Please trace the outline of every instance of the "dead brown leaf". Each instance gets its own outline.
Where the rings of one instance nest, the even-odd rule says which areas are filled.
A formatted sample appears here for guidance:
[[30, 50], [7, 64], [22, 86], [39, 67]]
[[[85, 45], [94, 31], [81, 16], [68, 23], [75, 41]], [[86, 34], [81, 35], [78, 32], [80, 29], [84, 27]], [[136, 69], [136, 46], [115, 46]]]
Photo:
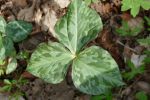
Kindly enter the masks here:
[[39, 9], [37, 9], [36, 13], [35, 11], [34, 19], [35, 23], [39, 25], [41, 24], [42, 14], [43, 14], [41, 10]]
[[59, 8], [64, 8], [68, 6], [70, 2], [70, 0], [53, 0], [61, 7]]
[[121, 4], [121, 0], [112, 0], [112, 2], [113, 2], [115, 6], [119, 7]]
[[90, 6], [97, 11], [99, 14], [100, 12], [100, 15], [104, 17], [108, 17], [111, 13], [111, 4], [109, 3], [104, 4], [100, 2], [96, 3], [95, 3]]
[[138, 27], [141, 31], [144, 30], [144, 22], [142, 18], [140, 17], [135, 17], [137, 18], [133, 18], [129, 20], [128, 21], [129, 26], [132, 30], [133, 27], [133, 29]]
[[12, 1], [16, 6], [20, 6], [23, 7], [27, 6], [27, 1], [25, 0], [12, 0]]
[[121, 13], [121, 18], [126, 21], [130, 20], [132, 17], [129, 13], [123, 13], [122, 15]]
[[58, 19], [57, 20], [56, 14], [53, 10], [52, 11], [48, 11], [44, 18], [43, 17], [42, 24], [42, 29], [47, 30], [53, 34], [54, 37], [55, 35], [54, 27]]
[[36, 4], [36, 0], [33, 0], [32, 6], [28, 8], [21, 9], [18, 14], [17, 17], [19, 20], [23, 20], [31, 22], [32, 20], [33, 22], [34, 10]]

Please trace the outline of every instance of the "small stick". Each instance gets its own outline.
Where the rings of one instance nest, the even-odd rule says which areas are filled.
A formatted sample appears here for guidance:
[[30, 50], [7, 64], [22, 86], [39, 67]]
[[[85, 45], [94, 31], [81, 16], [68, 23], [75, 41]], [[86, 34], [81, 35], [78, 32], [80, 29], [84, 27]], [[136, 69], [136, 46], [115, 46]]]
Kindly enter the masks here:
[[137, 51], [133, 49], [128, 46], [124, 45], [123, 43], [118, 40], [117, 39], [117, 43], [123, 46], [132, 51], [133, 51], [133, 52], [138, 54], [138, 52]]

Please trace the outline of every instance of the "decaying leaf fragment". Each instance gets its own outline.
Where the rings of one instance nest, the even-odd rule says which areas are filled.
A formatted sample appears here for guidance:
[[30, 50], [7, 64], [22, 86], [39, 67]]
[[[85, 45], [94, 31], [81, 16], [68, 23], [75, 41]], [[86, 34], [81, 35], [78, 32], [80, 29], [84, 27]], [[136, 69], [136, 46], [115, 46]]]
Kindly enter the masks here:
[[34, 11], [34, 10], [36, 3], [37, 0], [33, 0], [32, 6], [28, 8], [25, 8], [21, 10], [20, 11], [17, 16], [18, 19], [20, 20], [29, 21], [33, 21]]

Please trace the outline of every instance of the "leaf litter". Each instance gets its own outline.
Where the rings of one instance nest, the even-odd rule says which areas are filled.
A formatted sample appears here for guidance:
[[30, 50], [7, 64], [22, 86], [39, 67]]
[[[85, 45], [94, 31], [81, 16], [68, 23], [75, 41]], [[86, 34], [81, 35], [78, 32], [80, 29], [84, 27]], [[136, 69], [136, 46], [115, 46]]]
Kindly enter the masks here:
[[[99, 45], [108, 50], [115, 59], [119, 66], [121, 70], [127, 70], [126, 63], [126, 59], [130, 59], [137, 67], [141, 65], [144, 58], [143, 51], [150, 47], [144, 47], [138, 44], [135, 41], [136, 38], [143, 38], [147, 37], [149, 33], [145, 29], [145, 25], [143, 17], [145, 15], [150, 17], [149, 11], [144, 12], [140, 12], [139, 16], [133, 19], [128, 12], [120, 13], [121, 0], [103, 0], [96, 3], [89, 5], [98, 12], [102, 18], [104, 23], [104, 28], [101, 35], [98, 38], [87, 45], [95, 44]], [[54, 29], [54, 25], [55, 25], [58, 19], [66, 13], [67, 7], [71, 0], [13, 0], [0, 0], [0, 15], [5, 17], [6, 20], [13, 20], [17, 19], [20, 20], [24, 20], [33, 23], [34, 27], [33, 31], [30, 35], [28, 39], [19, 44], [16, 48], [18, 51], [23, 50], [27, 51], [32, 53], [38, 44], [42, 42], [47, 42], [48, 40], [57, 41], [53, 35], [55, 33]], [[42, 100], [90, 100], [91, 96], [83, 94], [77, 91], [74, 87], [70, 87], [66, 82], [56, 85], [47, 84], [43, 82], [43, 81], [25, 73], [24, 76], [28, 75], [30, 82], [21, 88], [27, 96], [27, 100], [38, 100], [39, 97]], [[127, 82], [127, 86], [123, 89], [118, 92], [120, 90], [113, 90], [115, 91], [114, 95], [118, 95], [114, 98], [117, 100], [132, 100], [135, 98], [134, 95], [137, 91], [145, 91], [146, 93], [150, 93], [150, 87], [149, 85], [150, 79], [148, 78], [150, 74], [150, 70], [149, 65], [147, 65], [145, 74], [139, 75], [131, 82]], [[138, 36], [134, 37], [121, 37], [114, 35], [115, 29], [121, 27], [121, 21], [126, 19], [131, 29], [137, 26], [141, 27], [141, 31], [139, 32]], [[12, 76], [6, 76], [10, 78], [14, 77], [17, 78], [17, 76], [13, 74]], [[140, 50], [136, 49], [140, 46]], [[121, 44], [117, 42], [121, 42]]]

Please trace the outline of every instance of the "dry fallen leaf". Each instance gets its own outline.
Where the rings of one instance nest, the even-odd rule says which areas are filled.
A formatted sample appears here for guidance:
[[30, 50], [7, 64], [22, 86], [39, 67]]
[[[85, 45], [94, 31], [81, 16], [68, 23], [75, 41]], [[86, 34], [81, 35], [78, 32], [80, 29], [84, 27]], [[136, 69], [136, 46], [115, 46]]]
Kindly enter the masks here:
[[27, 6], [27, 1], [25, 0], [12, 0], [12, 1], [16, 6], [20, 6], [23, 7]]
[[142, 18], [140, 17], [136, 17], [138, 18], [133, 18], [129, 20], [128, 19], [128, 24], [130, 28], [134, 28], [138, 27], [140, 29], [142, 30], [140, 31], [144, 30], [144, 22]]
[[115, 6], [119, 7], [121, 5], [121, 1], [119, 0], [112, 0], [112, 1], [115, 5]]
[[33, 0], [32, 6], [29, 8], [25, 8], [21, 10], [20, 11], [17, 16], [18, 19], [28, 21], [33, 21], [34, 11], [35, 6], [36, 4], [36, 0]]
[[12, 1], [9, 1], [4, 4], [0, 6], [0, 10], [4, 10], [3, 11], [9, 8], [12, 9], [13, 7], [13, 5]]
[[121, 14], [121, 18], [126, 21], [130, 20], [132, 17], [130, 14], [125, 12], [126, 13]]
[[42, 29], [44, 29], [46, 31], [47, 30], [52, 33], [55, 38], [55, 32], [54, 27], [58, 19], [57, 20], [56, 14], [53, 10], [52, 11], [48, 11], [44, 18], [43, 17], [42, 24]]
[[70, 2], [70, 0], [53, 0], [61, 7], [59, 8], [64, 8], [68, 6]]
[[141, 67], [139, 66], [143, 64], [143, 61], [146, 56], [147, 55], [137, 55], [133, 53], [131, 57], [131, 59], [132, 63], [136, 66], [134, 67]]
[[137, 88], [142, 90], [148, 93], [149, 95], [150, 93], [150, 84], [144, 81], [139, 81], [138, 83], [137, 81], [136, 88]]
[[35, 24], [36, 22], [39, 26], [41, 23], [42, 15], [42, 11], [39, 9], [35, 12], [34, 18]]
[[111, 9], [111, 4], [109, 3], [104, 4], [100, 2], [96, 3], [95, 3], [91, 5], [92, 8], [96, 10], [96, 11], [100, 13], [100, 15], [104, 17], [108, 17], [111, 13], [112, 7]]

